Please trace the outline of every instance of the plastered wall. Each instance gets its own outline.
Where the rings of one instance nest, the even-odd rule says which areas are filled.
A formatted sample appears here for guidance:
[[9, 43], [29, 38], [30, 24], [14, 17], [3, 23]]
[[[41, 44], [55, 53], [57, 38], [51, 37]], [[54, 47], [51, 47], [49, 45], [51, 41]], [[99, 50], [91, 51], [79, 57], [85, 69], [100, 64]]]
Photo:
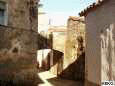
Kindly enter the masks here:
[[89, 86], [89, 83], [93, 85], [95, 84], [96, 86], [101, 85], [101, 81], [110, 80], [115, 80], [115, 72], [114, 67], [115, 59], [114, 61], [115, 55], [114, 57], [115, 51], [115, 43], [114, 45], [115, 40], [114, 36], [115, 32], [115, 9], [115, 1], [113, 0], [111, 0], [94, 10], [88, 13], [85, 20], [86, 20], [86, 66], [85, 64], [86, 70], [86, 76], [85, 74], [86, 80], [86, 86]]

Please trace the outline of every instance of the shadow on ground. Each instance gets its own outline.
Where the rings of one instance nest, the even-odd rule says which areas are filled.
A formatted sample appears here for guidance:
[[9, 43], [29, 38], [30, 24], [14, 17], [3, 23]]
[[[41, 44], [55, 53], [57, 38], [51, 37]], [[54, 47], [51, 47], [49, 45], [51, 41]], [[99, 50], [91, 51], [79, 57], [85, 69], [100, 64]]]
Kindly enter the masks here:
[[[0, 80], [0, 86], [38, 86], [38, 84], [44, 83], [38, 76], [36, 79], [32, 79], [24, 80], [18, 80], [9, 78]], [[37, 75], [36, 74], [36, 76], [37, 76]]]
[[84, 58], [85, 60], [84, 56], [85, 58], [85, 53], [82, 53], [77, 59], [64, 70], [61, 72], [62, 73], [57, 76], [67, 79], [80, 81], [80, 80], [84, 81], [85, 77], [84, 79], [85, 73], [85, 62]]
[[[81, 81], [76, 81], [64, 79], [57, 77], [59, 78], [56, 77], [54, 78], [48, 79], [48, 83], [49, 81], [52, 85], [53, 83], [53, 86], [84, 86], [84, 83]], [[57, 84], [57, 82], [58, 82], [58, 83]]]
[[[85, 62], [84, 58], [85, 60], [84, 56], [85, 58], [85, 53], [82, 53], [78, 58], [76, 61], [71, 64], [64, 70], [59, 74], [57, 75], [58, 76], [47, 80], [52, 84], [54, 85], [52, 86], [84, 86], [85, 79], [84, 75], [85, 77]], [[60, 70], [59, 68], [58, 70]], [[58, 82], [60, 83], [57, 83]]]
[[35, 56], [37, 56], [33, 53], [34, 54], [30, 53], [24, 53], [20, 55], [16, 54], [2, 54], [4, 53], [0, 54], [0, 86], [38, 86], [38, 84], [43, 83], [43, 82], [40, 77], [39, 77], [37, 73], [38, 73], [38, 71], [36, 67], [36, 61]]

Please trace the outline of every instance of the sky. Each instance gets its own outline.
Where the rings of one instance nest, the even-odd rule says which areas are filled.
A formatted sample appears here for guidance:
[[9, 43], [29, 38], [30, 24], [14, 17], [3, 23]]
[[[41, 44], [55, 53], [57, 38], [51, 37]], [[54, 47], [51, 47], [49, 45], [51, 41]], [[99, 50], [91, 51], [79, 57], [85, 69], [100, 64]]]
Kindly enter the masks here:
[[42, 5], [43, 3], [43, 8], [44, 10], [48, 15], [52, 22], [51, 21], [52, 24], [57, 26], [60, 25], [66, 25], [68, 17], [71, 16], [78, 16], [78, 13], [82, 11], [84, 9], [91, 4], [97, 0], [41, 0]]

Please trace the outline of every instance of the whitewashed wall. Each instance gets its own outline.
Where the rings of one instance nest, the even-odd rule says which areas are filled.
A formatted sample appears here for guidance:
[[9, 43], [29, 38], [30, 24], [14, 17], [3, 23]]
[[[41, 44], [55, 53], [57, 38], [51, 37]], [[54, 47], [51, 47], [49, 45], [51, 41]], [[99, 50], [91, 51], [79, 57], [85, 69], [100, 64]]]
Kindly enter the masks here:
[[101, 85], [101, 81], [112, 79], [115, 80], [115, 0], [109, 0], [108, 2], [104, 4], [100, 7], [93, 11], [89, 12], [87, 16], [86, 17], [86, 75], [86, 80], [93, 83]]

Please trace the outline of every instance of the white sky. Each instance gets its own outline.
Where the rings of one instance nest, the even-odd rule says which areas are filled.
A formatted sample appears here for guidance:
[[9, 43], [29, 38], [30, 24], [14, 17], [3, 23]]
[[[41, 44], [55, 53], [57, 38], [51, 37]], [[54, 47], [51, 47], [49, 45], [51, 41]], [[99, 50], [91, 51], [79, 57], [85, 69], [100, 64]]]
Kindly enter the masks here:
[[44, 6], [43, 7], [44, 11], [46, 12], [49, 17], [51, 21], [51, 24], [56, 26], [61, 25], [66, 25], [67, 24], [67, 20], [69, 17], [70, 16], [78, 16], [78, 13], [82, 11], [84, 9], [91, 4], [97, 0], [41, 0], [41, 2]]

